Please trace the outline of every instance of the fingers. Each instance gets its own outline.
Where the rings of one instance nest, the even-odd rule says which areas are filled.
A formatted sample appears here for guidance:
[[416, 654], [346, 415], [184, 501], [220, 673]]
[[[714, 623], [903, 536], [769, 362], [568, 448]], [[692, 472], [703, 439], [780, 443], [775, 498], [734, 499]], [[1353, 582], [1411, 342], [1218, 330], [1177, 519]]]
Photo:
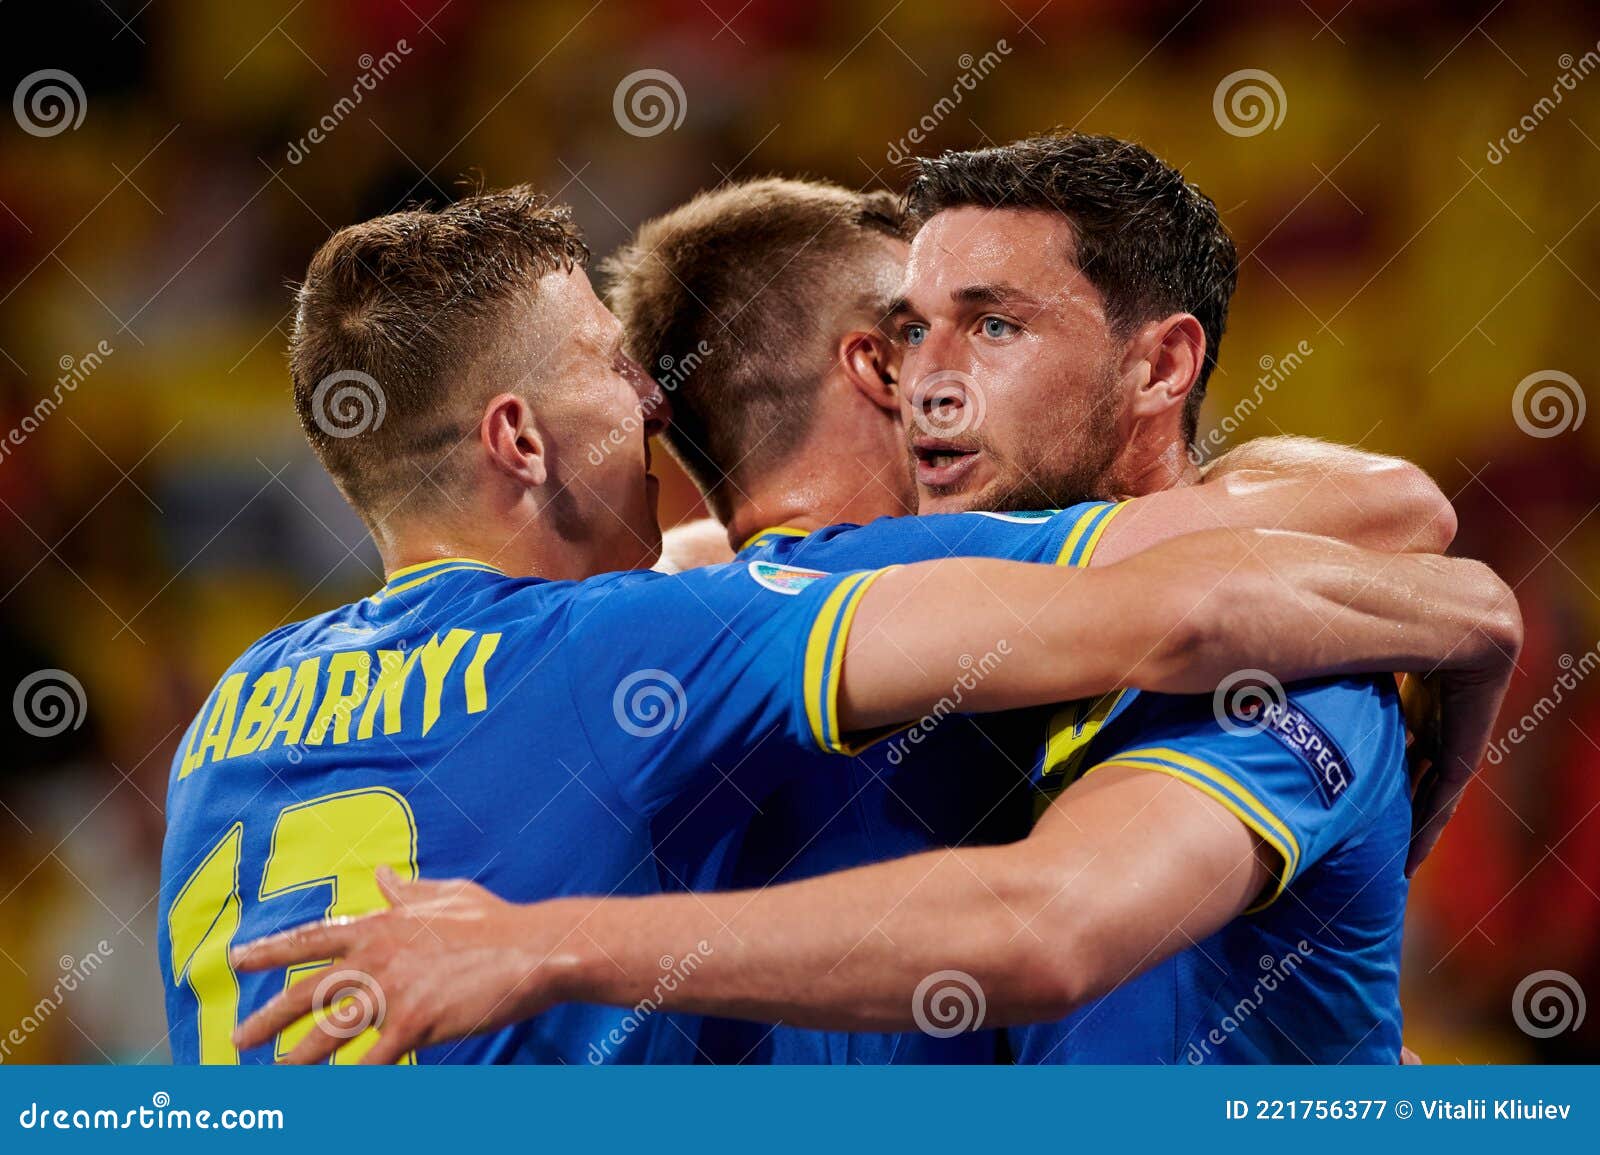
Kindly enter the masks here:
[[405, 906], [404, 895], [405, 885], [391, 866], [386, 864], [378, 867], [376, 874], [376, 880], [380, 892], [391, 907], [399, 908]]
[[380, 1032], [377, 1043], [360, 1059], [360, 1065], [390, 1065], [397, 1062], [421, 1043], [415, 1030], [401, 1030], [398, 1024], [385, 1026]]
[[352, 939], [351, 920], [336, 920], [317, 923], [308, 923], [285, 932], [236, 947], [230, 953], [230, 962], [235, 971], [253, 972], [339, 956], [346, 952]]
[[[280, 1062], [286, 1065], [311, 1065], [323, 1063], [337, 1050], [352, 1039], [348, 1033], [334, 1033], [330, 1031], [327, 1019], [314, 1024], [307, 1036], [298, 1044]], [[296, 985], [314, 985], [308, 983]]]
[[465, 879], [405, 880], [387, 864], [377, 869], [376, 878], [380, 892], [392, 908], [407, 910], [418, 908], [427, 902], [454, 898], [475, 884]]
[[313, 1011], [316, 994], [317, 982], [303, 981], [293, 984], [275, 996], [264, 1006], [239, 1025], [232, 1037], [236, 1047], [243, 1050], [264, 1044], [290, 1025]]
[[1441, 775], [1413, 801], [1414, 820], [1413, 831], [1405, 872], [1407, 877], [1411, 877], [1433, 849], [1462, 798], [1470, 777], [1456, 778]]
[[1403, 1046], [1401, 1051], [1400, 1060], [1400, 1065], [1424, 1065], [1420, 1057], [1408, 1047]]

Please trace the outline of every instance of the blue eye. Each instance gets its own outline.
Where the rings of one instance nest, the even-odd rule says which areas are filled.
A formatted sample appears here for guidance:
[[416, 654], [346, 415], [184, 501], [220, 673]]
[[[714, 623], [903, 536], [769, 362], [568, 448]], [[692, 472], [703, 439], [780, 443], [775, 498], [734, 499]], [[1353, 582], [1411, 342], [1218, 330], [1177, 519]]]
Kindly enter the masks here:
[[908, 324], [903, 331], [903, 336], [907, 345], [911, 347], [917, 347], [924, 341], [927, 333], [926, 326], [919, 324]]
[[983, 319], [983, 332], [986, 337], [997, 340], [1005, 338], [1015, 332], [1018, 327], [1000, 318], [991, 316]]

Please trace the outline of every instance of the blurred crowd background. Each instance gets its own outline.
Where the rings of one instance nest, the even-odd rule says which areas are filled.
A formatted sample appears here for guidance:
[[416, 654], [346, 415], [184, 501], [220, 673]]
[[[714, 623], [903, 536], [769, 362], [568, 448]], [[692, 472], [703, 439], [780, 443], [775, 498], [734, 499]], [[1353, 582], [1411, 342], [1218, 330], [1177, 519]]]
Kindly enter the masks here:
[[[284, 357], [291, 284], [332, 229], [415, 201], [453, 198], [467, 182], [534, 182], [572, 204], [601, 256], [643, 219], [725, 179], [772, 173], [823, 175], [854, 187], [902, 187], [904, 156], [1011, 139], [1057, 124], [1134, 137], [1177, 164], [1218, 202], [1246, 257], [1208, 413], [1221, 444], [1292, 430], [1407, 456], [1430, 468], [1460, 512], [1458, 552], [1488, 560], [1517, 587], [1529, 638], [1492, 764], [1415, 886], [1407, 940], [1407, 1040], [1430, 1062], [1600, 1059], [1600, 1011], [1574, 1027], [1585, 994], [1600, 997], [1600, 771], [1600, 418], [1581, 420], [1600, 371], [1590, 339], [1600, 295], [1600, 16], [1585, 3], [1069, 0], [545, 0], [526, 4], [483, 0], [55, 0], [0, 8], [5, 84], [19, 86], [0, 136], [0, 686], [8, 698], [39, 670], [67, 671], [84, 689], [59, 734], [0, 715], [0, 1032], [2, 1061], [164, 1061], [166, 1053], [154, 916], [163, 801], [171, 751], [223, 666], [266, 629], [366, 594], [382, 582], [375, 555], [304, 447], [290, 407]], [[668, 124], [637, 124], [615, 102], [623, 79], [645, 68], [670, 73]], [[67, 106], [65, 125], [25, 98], [25, 81], [44, 68], [68, 73]], [[691, 487], [672, 476], [664, 489], [664, 522], [698, 513]]]

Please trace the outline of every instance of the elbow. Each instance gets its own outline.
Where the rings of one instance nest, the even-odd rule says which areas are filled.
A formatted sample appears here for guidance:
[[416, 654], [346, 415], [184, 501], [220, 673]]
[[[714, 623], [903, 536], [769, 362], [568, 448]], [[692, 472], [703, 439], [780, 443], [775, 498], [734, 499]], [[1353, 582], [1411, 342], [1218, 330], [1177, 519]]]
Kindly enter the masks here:
[[[1031, 838], [1008, 846], [956, 853], [967, 859], [972, 885], [957, 883], [952, 910], [961, 928], [959, 943], [949, 942], [920, 962], [931, 970], [911, 995], [910, 1010], [919, 1027], [923, 1016], [940, 1019], [940, 1000], [959, 999], [980, 1012], [984, 1027], [1004, 1027], [1059, 1020], [1087, 1001], [1078, 945], [1081, 932], [1072, 909], [1074, 896], [1071, 863], [1049, 861]], [[906, 1004], [897, 1000], [885, 1020], [870, 1023], [863, 1029], [890, 1029], [903, 1019]]]
[[1429, 475], [1419, 467], [1404, 461], [1392, 460], [1373, 476], [1375, 483], [1369, 508], [1382, 511], [1386, 522], [1386, 541], [1373, 548], [1386, 548], [1406, 552], [1442, 554], [1455, 539], [1458, 526], [1457, 516], [1452, 504]]
[[[1102, 985], [1092, 947], [1093, 934], [1089, 910], [1096, 904], [1086, 901], [1072, 881], [1084, 865], [1063, 863], [1057, 868], [1037, 869], [1037, 861], [1031, 876], [1010, 887], [1000, 887], [1007, 909], [1003, 939], [999, 940], [988, 972], [994, 976], [994, 989], [988, 993], [995, 1025], [1015, 1025], [1060, 1020], [1107, 991], [1115, 983]], [[1027, 921], [1027, 929], [1019, 931], [1015, 923], [1019, 911]]]
[[1084, 953], [1077, 948], [1071, 931], [1046, 923], [1035, 928], [1039, 936], [1019, 935], [1017, 950], [1019, 956], [1011, 982], [1016, 997], [1003, 1016], [1012, 1025], [1055, 1021], [1065, 1018], [1103, 993], [1093, 981], [1089, 971], [1079, 963]]

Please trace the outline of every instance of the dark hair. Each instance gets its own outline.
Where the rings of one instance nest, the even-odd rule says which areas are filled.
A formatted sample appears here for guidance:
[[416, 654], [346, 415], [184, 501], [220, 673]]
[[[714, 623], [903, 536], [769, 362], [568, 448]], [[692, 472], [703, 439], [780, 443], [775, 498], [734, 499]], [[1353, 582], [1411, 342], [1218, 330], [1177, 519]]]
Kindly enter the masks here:
[[[900, 198], [886, 192], [860, 193], [822, 181], [762, 178], [720, 186], [641, 226], [633, 240], [601, 264], [608, 283], [607, 300], [624, 327], [629, 353], [654, 375], [670, 374], [674, 421], [663, 436], [692, 479], [710, 498], [736, 469], [751, 472], [769, 468], [795, 447], [814, 412], [814, 392], [833, 361], [841, 313], [875, 324], [884, 315], [895, 290], [900, 262], [882, 243], [886, 238], [906, 239], [906, 219]], [[885, 264], [894, 266], [893, 277], [875, 275]]]
[[296, 409], [313, 450], [359, 512], [381, 518], [373, 503], [398, 492], [435, 493], [435, 486], [423, 482], [472, 428], [474, 398], [463, 387], [478, 356], [495, 348], [493, 330], [508, 305], [550, 271], [584, 265], [589, 253], [569, 211], [524, 185], [467, 197], [440, 210], [424, 207], [384, 216], [339, 230], [314, 254], [298, 294], [289, 358]]
[[1204, 365], [1184, 407], [1184, 436], [1193, 442], [1208, 379], [1216, 362], [1237, 277], [1237, 251], [1211, 199], [1139, 144], [1111, 137], [1068, 132], [1034, 137], [1001, 146], [917, 159], [917, 173], [908, 191], [909, 210], [921, 221], [943, 210], [966, 206], [1051, 211], [1066, 217], [1074, 228], [1077, 266], [1104, 297], [1113, 331], [1124, 336], [1139, 324], [1184, 311], [1197, 317], [1207, 338]]

